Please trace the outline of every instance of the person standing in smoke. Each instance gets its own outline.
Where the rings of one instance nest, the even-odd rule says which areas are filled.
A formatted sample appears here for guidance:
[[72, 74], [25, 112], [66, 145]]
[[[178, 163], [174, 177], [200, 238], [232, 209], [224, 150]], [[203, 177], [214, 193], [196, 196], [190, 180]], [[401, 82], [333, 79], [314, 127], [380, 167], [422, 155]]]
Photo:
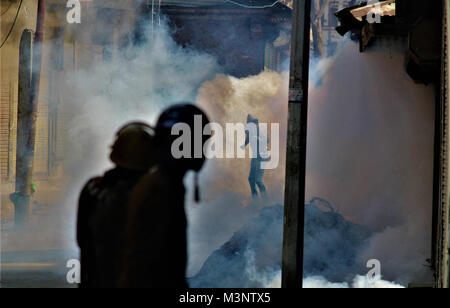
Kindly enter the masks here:
[[[245, 129], [246, 137], [245, 144], [240, 148], [245, 149], [249, 143], [252, 151], [252, 156], [250, 172], [248, 180], [249, 182], [253, 199], [257, 199], [259, 197], [258, 192], [258, 188], [262, 198], [267, 198], [267, 193], [266, 188], [263, 182], [264, 170], [261, 166], [261, 163], [268, 160], [267, 153], [267, 146], [268, 142], [267, 137], [260, 131], [259, 126], [259, 120], [255, 118], [249, 114], [247, 118], [247, 125]], [[261, 145], [265, 145], [265, 147]]]
[[[155, 139], [158, 150], [158, 163], [156, 167], [141, 179], [132, 193], [129, 202], [130, 210], [126, 228], [125, 238], [119, 270], [119, 282], [118, 287], [125, 288], [139, 287], [154, 288], [187, 288], [186, 276], [187, 258], [187, 222], [185, 210], [185, 189], [183, 181], [185, 175], [189, 170], [199, 173], [206, 160], [203, 152], [195, 158], [185, 157], [176, 159], [172, 151], [173, 143], [180, 137], [172, 135], [172, 129], [178, 124], [190, 130], [186, 141], [190, 143], [190, 150], [201, 144], [203, 150], [204, 139], [196, 145], [195, 138], [202, 138], [203, 129], [209, 122], [205, 113], [198, 108], [191, 104], [180, 104], [169, 108], [162, 113], [157, 122]], [[195, 178], [195, 198], [199, 201], [198, 182], [198, 174]], [[195, 129], [201, 127], [201, 132]]]
[[120, 240], [123, 236], [123, 231], [127, 209], [126, 208], [130, 193], [138, 181], [156, 161], [156, 157], [153, 144], [155, 132], [149, 125], [139, 122], [135, 122], [126, 125], [117, 132], [110, 156], [110, 160], [115, 164], [114, 168], [106, 172], [103, 176], [94, 178], [88, 181], [81, 193], [79, 201], [77, 229], [77, 240], [81, 253], [81, 288], [103, 288], [114, 287], [116, 283], [115, 271]]

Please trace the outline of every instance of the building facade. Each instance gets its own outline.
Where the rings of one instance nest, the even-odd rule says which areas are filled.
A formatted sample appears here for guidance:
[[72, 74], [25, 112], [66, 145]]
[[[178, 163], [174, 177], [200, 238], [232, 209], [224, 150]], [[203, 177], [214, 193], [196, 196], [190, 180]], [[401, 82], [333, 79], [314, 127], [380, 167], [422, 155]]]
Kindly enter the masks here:
[[[97, 22], [97, 16], [102, 14], [103, 10], [110, 10], [118, 13], [118, 18], [110, 24], [111, 40], [127, 30], [120, 26], [121, 18], [135, 18], [136, 13], [130, 1], [116, 1], [110, 5], [106, 5], [100, 1], [82, 1], [83, 24], [69, 24], [65, 18], [69, 10], [66, 6], [66, 1], [48, 0], [46, 2], [42, 56], [42, 67], [40, 77], [34, 158], [33, 177], [37, 192], [32, 196], [40, 204], [56, 204], [63, 193], [65, 180], [64, 163], [65, 147], [68, 136], [65, 121], [70, 118], [70, 110], [64, 110], [61, 103], [68, 95], [64, 80], [75, 70], [87, 68], [95, 61], [102, 61], [106, 59], [105, 50], [109, 42], [96, 41], [94, 36], [84, 35], [88, 22]], [[15, 192], [16, 174], [16, 164], [18, 136], [18, 124], [22, 113], [19, 106], [19, 72], [28, 69], [20, 58], [33, 48], [33, 40], [37, 19], [37, 0], [7, 0], [0, 3], [1, 17], [1, 38], [2, 46], [0, 50], [1, 85], [0, 110], [0, 190], [1, 219], [3, 223], [10, 221], [14, 218], [14, 207], [8, 196]], [[31, 42], [26, 41], [27, 33], [31, 38]], [[36, 210], [31, 206], [30, 213]]]

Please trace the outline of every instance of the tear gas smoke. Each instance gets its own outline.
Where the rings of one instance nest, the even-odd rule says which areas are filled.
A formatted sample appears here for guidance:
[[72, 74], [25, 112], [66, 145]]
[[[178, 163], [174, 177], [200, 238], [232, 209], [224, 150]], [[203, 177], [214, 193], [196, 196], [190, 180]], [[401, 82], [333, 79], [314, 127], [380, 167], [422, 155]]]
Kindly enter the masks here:
[[382, 265], [382, 274], [385, 279], [406, 283], [412, 280], [430, 280], [430, 272], [424, 264], [431, 254], [431, 220], [434, 125], [434, 96], [433, 87], [415, 84], [405, 71], [405, 42], [388, 42], [360, 54], [355, 43], [348, 43], [328, 66], [322, 80], [322, 85], [311, 89], [307, 167], [307, 197], [320, 196], [339, 206], [342, 214], [376, 232], [367, 251], [360, 256], [361, 265], [371, 259], [379, 259]]
[[[429, 273], [422, 265], [429, 256], [430, 250], [434, 109], [432, 88], [414, 84], [405, 71], [403, 50], [394, 44], [389, 55], [385, 46], [360, 55], [356, 45], [349, 42], [334, 59], [321, 63], [311, 77], [307, 171], [307, 197], [320, 196], [339, 206], [341, 213], [377, 232], [369, 248], [360, 256], [361, 264], [374, 257], [382, 262], [383, 278], [403, 283], [413, 279], [425, 279]], [[83, 184], [88, 178], [102, 173], [110, 164], [107, 159], [115, 131], [127, 121], [141, 120], [152, 123], [160, 111], [171, 102], [194, 100], [207, 111], [212, 121], [220, 123], [233, 122], [244, 122], [248, 112], [262, 121], [280, 123], [280, 164], [278, 168], [266, 172], [264, 179], [269, 189], [270, 200], [265, 204], [250, 202], [250, 190], [247, 180], [250, 160], [211, 160], [200, 177], [205, 201], [200, 205], [188, 204], [190, 275], [195, 274], [208, 255], [222, 244], [251, 217], [257, 215], [261, 207], [283, 201], [288, 82], [288, 73], [263, 72], [258, 75], [240, 79], [219, 74], [220, 68], [213, 57], [203, 53], [177, 46], [166, 26], [162, 26], [144, 44], [129, 47], [105, 62], [97, 49], [84, 49], [80, 60], [90, 62], [83, 69], [66, 74], [61, 110], [70, 116], [67, 126], [65, 169], [68, 175], [63, 208], [68, 210], [54, 221], [64, 221], [63, 228], [58, 224], [58, 232], [66, 234], [73, 246], [77, 198]], [[268, 285], [279, 285], [277, 273], [256, 273], [250, 269], [257, 279], [265, 279]], [[331, 286], [320, 278], [305, 279], [305, 284]], [[367, 285], [362, 278], [357, 277], [352, 286]], [[83, 34], [98, 32], [91, 29]]]
[[[359, 53], [356, 44], [347, 42], [334, 58], [322, 61], [313, 67], [311, 76], [307, 170], [307, 200], [320, 195], [338, 206], [340, 212], [349, 219], [366, 226], [375, 232], [368, 249], [361, 254], [358, 261], [363, 275], [366, 271], [365, 263], [371, 259], [381, 260], [383, 278], [405, 284], [413, 280], [431, 280], [430, 270], [423, 265], [430, 256], [432, 180], [434, 121], [433, 89], [413, 82], [404, 69], [404, 42], [389, 42], [363, 54]], [[282, 151], [285, 144], [287, 75], [265, 72], [242, 80], [227, 76], [219, 76], [203, 85], [196, 101], [206, 109], [214, 120], [220, 123], [243, 117], [248, 113], [253, 113], [265, 121], [281, 122]], [[256, 212], [246, 208], [245, 215], [241, 215], [242, 208], [236, 205], [248, 195], [246, 176], [243, 170], [247, 171], [246, 161], [213, 161], [205, 171], [208, 184], [208, 193], [219, 194], [216, 202], [208, 202], [203, 208], [195, 208], [191, 214], [195, 225], [191, 225], [191, 238], [199, 240], [192, 250], [205, 252], [212, 242], [210, 234], [219, 234], [218, 239], [225, 236], [227, 227], [237, 227], [249, 213], [254, 216]], [[264, 177], [275, 201], [283, 199], [283, 172], [278, 170]], [[357, 277], [352, 285], [365, 285], [364, 280]], [[217, 240], [216, 247], [224, 243]], [[275, 273], [266, 273], [271, 278]]]
[[372, 281], [366, 277], [357, 275], [354, 279], [351, 284], [345, 283], [331, 283], [325, 280], [321, 277], [312, 277], [306, 278], [303, 282], [305, 288], [362, 288], [366, 289], [368, 288], [372, 289], [383, 288], [404, 288], [403, 286], [380, 279], [379, 278]]
[[[213, 57], [191, 49], [181, 47], [174, 42], [166, 25], [162, 25], [152, 35], [149, 27], [144, 31], [148, 36], [147, 44], [129, 45], [109, 59], [104, 58], [104, 51], [90, 45], [79, 44], [73, 46], [77, 52], [77, 69], [64, 71], [64, 80], [58, 82], [63, 97], [58, 111], [64, 119], [64, 171], [66, 176], [61, 181], [63, 188], [61, 204], [52, 212], [44, 225], [36, 226], [36, 232], [28, 232], [19, 242], [39, 247], [47, 247], [32, 244], [48, 238], [43, 234], [49, 234], [70, 247], [75, 249], [75, 225], [78, 197], [82, 187], [89, 178], [102, 174], [111, 164], [108, 159], [110, 150], [117, 129], [128, 122], [137, 120], [153, 123], [161, 110], [170, 104], [182, 101], [194, 101], [199, 87], [205, 81], [212, 78], [221, 70]], [[99, 20], [94, 23], [85, 23], [82, 33], [77, 32], [73, 35], [83, 42], [93, 40], [93, 36], [98, 35], [97, 27], [105, 28], [111, 26], [105, 21]], [[2, 238], [4, 247], [17, 247], [12, 239]], [[132, 28], [135, 19], [124, 20], [124, 28]], [[45, 53], [53, 42], [46, 40]], [[18, 249], [30, 249], [22, 245]]]
[[[335, 283], [327, 281], [324, 277], [316, 276], [308, 277], [303, 280], [303, 288], [308, 289], [310, 288], [317, 289], [333, 288], [338, 289], [355, 288], [366, 289], [389, 288], [404, 288], [403, 286], [387, 281], [383, 280], [379, 277], [372, 280], [365, 276], [357, 275], [352, 281], [351, 283], [344, 282], [340, 283]], [[265, 272], [263, 273], [254, 271], [254, 267], [250, 263], [247, 270], [252, 277], [260, 282], [263, 282], [266, 288], [281, 288], [281, 272]]]
[[[213, 80], [205, 82], [199, 90], [196, 103], [205, 110], [212, 121], [220, 124], [241, 122], [245, 123], [248, 114], [255, 116], [262, 122], [271, 123], [280, 123], [280, 162], [278, 168], [271, 170], [266, 170], [263, 181], [268, 184], [269, 200], [262, 202], [252, 202], [248, 177], [250, 166], [250, 159], [218, 159], [209, 161], [202, 173], [202, 182], [204, 201], [200, 206], [190, 204], [189, 209], [190, 225], [189, 232], [190, 244], [189, 242], [190, 259], [189, 276], [196, 274], [208, 256], [225, 242], [252, 217], [257, 216], [262, 206], [283, 202], [283, 192], [285, 156], [286, 129], [285, 118], [287, 114], [287, 73], [280, 74], [275, 72], [263, 72], [258, 75], [240, 79], [231, 76], [217, 75]], [[226, 146], [236, 146], [231, 143]], [[188, 202], [193, 199], [188, 197]]]

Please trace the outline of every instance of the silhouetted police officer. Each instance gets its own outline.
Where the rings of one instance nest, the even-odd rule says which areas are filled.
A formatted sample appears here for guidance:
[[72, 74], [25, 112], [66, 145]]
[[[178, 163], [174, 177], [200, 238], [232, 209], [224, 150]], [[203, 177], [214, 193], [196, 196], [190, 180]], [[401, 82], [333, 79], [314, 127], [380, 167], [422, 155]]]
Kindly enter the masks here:
[[[171, 135], [172, 128], [179, 123], [185, 123], [191, 129], [191, 137], [189, 141], [193, 150], [195, 137], [202, 138], [202, 136], [194, 136], [194, 120], [196, 115], [200, 116], [200, 122], [196, 124], [203, 130], [204, 126], [209, 122], [207, 117], [203, 111], [191, 104], [180, 104], [169, 108], [162, 113], [157, 122], [155, 139], [158, 150], [158, 165], [148, 174], [141, 179], [130, 197], [130, 214], [127, 220], [126, 233], [122, 258], [119, 271], [120, 277], [119, 287], [142, 287], [183, 288], [187, 287], [186, 279], [187, 251], [187, 223], [185, 211], [185, 190], [183, 179], [186, 173], [191, 170], [199, 173], [206, 159], [203, 154], [198, 158], [187, 158], [175, 159], [172, 150], [173, 141], [181, 136]], [[198, 182], [196, 174], [196, 198], [198, 201]]]
[[150, 168], [156, 162], [156, 154], [153, 146], [155, 131], [145, 123], [135, 122], [126, 125], [118, 131], [110, 156], [111, 161], [115, 164], [114, 168], [108, 171], [103, 176], [90, 179], [82, 191], [79, 202], [77, 229], [77, 239], [81, 252], [81, 287], [89, 288], [104, 287], [114, 287], [116, 283], [117, 254], [119, 249], [127, 211], [126, 207], [130, 193], [138, 181]]

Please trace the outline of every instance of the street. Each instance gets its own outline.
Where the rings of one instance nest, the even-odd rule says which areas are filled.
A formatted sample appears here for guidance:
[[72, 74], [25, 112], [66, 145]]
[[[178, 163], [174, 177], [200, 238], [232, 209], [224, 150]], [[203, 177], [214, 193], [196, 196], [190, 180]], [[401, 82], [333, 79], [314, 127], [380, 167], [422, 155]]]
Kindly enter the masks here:
[[67, 282], [66, 276], [70, 269], [66, 267], [67, 261], [78, 257], [76, 251], [56, 250], [48, 250], [44, 251], [1, 252], [0, 278], [0, 288], [75, 288], [77, 284], [71, 284]]

